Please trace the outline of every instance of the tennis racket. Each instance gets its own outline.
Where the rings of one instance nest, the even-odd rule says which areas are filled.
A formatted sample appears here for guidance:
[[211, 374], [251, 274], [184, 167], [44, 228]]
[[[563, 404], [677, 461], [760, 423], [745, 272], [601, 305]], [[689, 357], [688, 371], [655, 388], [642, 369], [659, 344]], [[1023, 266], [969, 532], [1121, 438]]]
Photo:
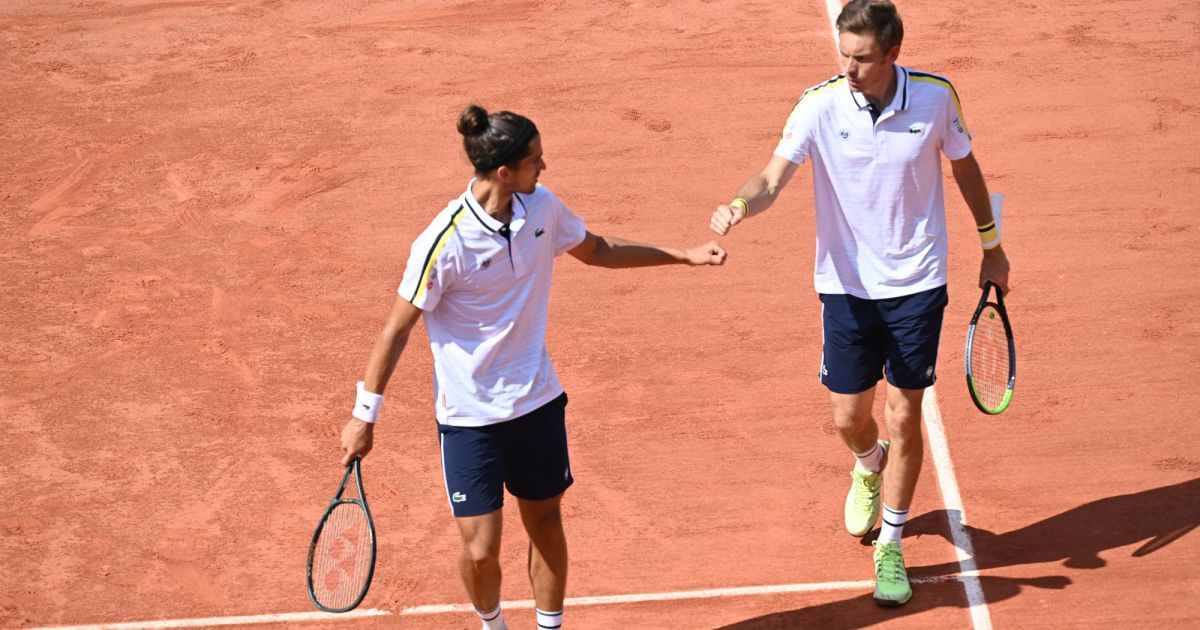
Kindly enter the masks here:
[[[967, 386], [973, 402], [982, 413], [993, 415], [1003, 412], [1011, 402], [1015, 381], [1015, 347], [1011, 326], [1001, 290], [990, 281], [985, 281], [981, 298], [971, 320], [967, 335], [965, 353]], [[995, 289], [995, 301], [989, 301], [989, 294]]]
[[[376, 555], [375, 529], [363, 489], [360, 458], [356, 458], [347, 469], [333, 499], [322, 516], [313, 535], [307, 561], [307, 586], [310, 599], [319, 610], [337, 613], [348, 612], [357, 607], [365, 597], [373, 575]], [[342, 498], [352, 472], [358, 498]]]

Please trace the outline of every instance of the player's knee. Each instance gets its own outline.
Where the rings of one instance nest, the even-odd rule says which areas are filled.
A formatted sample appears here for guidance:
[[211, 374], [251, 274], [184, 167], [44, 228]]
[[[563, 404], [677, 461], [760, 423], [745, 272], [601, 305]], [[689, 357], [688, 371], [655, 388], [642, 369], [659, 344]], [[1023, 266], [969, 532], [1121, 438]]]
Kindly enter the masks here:
[[556, 508], [538, 512], [537, 514], [525, 514], [524, 525], [530, 535], [542, 538], [557, 538], [563, 535], [562, 515], [561, 510]]
[[463, 557], [464, 561], [469, 562], [477, 571], [498, 566], [499, 562], [499, 550], [497, 546], [475, 543], [465, 543], [463, 550]]

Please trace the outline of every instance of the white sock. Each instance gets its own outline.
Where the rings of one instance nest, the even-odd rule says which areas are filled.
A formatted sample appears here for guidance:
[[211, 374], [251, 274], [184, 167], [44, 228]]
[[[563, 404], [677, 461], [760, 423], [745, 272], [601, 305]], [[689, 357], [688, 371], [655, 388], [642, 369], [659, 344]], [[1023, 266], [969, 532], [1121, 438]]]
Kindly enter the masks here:
[[884, 454], [884, 450], [877, 440], [871, 449], [863, 453], [854, 452], [860, 466], [866, 470], [877, 473], [882, 469], [882, 465]]
[[562, 627], [563, 615], [563, 611], [553, 612], [545, 612], [540, 609], [536, 609], [536, 614], [537, 626], [539, 630], [558, 630]]
[[896, 510], [884, 504], [883, 507], [881, 532], [878, 539], [880, 541], [893, 541], [900, 545], [904, 525], [908, 517], [909, 510]]
[[500, 605], [498, 603], [496, 608], [489, 612], [483, 612], [476, 609], [477, 614], [480, 618], [482, 622], [482, 630], [508, 630]]

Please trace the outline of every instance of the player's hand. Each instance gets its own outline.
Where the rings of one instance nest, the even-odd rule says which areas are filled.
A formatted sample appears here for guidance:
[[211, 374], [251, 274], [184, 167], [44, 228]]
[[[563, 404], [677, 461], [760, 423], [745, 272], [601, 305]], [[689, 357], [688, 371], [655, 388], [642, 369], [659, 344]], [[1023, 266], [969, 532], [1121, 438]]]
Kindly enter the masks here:
[[716, 241], [711, 241], [699, 247], [692, 248], [686, 251], [686, 256], [688, 264], [693, 265], [722, 265], [727, 257], [726, 251]]
[[985, 281], [990, 281], [997, 286], [1006, 298], [1010, 293], [1008, 282], [1009, 278], [1010, 266], [1002, 246], [998, 245], [994, 249], [984, 250], [980, 271], [979, 286], [983, 288]]
[[745, 219], [743, 212], [726, 204], [721, 204], [713, 214], [710, 223], [710, 228], [716, 233], [720, 235], [726, 235], [732, 226], [736, 225]]
[[373, 432], [374, 424], [365, 422], [356, 418], [351, 418], [342, 431], [341, 444], [345, 453], [341, 462], [343, 466], [348, 466], [357, 457], [363, 457], [371, 451], [373, 446]]

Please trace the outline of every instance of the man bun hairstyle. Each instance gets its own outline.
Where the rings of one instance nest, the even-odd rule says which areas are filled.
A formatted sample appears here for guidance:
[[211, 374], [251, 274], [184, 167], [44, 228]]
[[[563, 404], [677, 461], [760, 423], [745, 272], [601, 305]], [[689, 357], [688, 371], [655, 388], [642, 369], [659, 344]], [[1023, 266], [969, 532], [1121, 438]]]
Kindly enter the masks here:
[[903, 25], [895, 5], [889, 0], [852, 0], [843, 7], [836, 21], [837, 32], [848, 32], [858, 35], [868, 35], [872, 36], [882, 52], [886, 54], [895, 47], [901, 45], [903, 38]]
[[476, 104], [471, 104], [462, 111], [458, 120], [457, 129], [463, 136], [463, 145], [469, 160], [478, 174], [485, 174], [503, 166], [515, 167], [519, 161], [529, 154], [528, 147], [533, 138], [538, 135], [536, 125], [526, 117], [506, 111], [489, 114], [486, 109]]

